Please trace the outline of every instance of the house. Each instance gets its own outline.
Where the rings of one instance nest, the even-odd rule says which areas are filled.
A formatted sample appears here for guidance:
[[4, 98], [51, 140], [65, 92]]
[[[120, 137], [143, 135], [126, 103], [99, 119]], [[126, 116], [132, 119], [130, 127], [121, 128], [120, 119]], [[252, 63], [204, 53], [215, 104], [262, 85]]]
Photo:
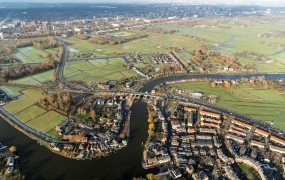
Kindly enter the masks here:
[[131, 82], [126, 82], [125, 86], [128, 88], [130, 88], [132, 85], [133, 87], [134, 81], [129, 81]]
[[280, 144], [284, 146], [285, 146], [285, 141], [275, 136], [272, 136], [271, 135], [270, 140]]
[[216, 129], [204, 128], [199, 128], [199, 130], [201, 133], [205, 133], [216, 134]]
[[103, 90], [110, 90], [110, 85], [100, 84], [98, 84], [98, 88], [99, 88]]
[[173, 179], [177, 179], [182, 177], [182, 176], [181, 172], [177, 169], [173, 169], [170, 174]]
[[257, 129], [256, 128], [255, 133], [261, 135], [265, 137], [268, 137], [269, 136], [269, 132], [259, 129]]
[[246, 134], [246, 133], [239, 131], [236, 130], [230, 127], [229, 130], [229, 132], [236, 134], [240, 136], [244, 136], [245, 138]]
[[285, 154], [285, 148], [281, 148], [273, 145], [270, 145], [270, 150], [274, 152], [279, 152], [277, 153]]
[[233, 123], [238, 125], [242, 127], [244, 127], [248, 129], [252, 129], [253, 126], [246, 123], [244, 123], [240, 121], [233, 119], [232, 122]]
[[253, 140], [251, 140], [250, 144], [251, 146], [255, 146], [260, 148], [264, 148], [265, 147], [265, 143], [263, 143]]
[[235, 135], [229, 134], [228, 133], [225, 137], [225, 138], [234, 140], [242, 144], [243, 142], [244, 144], [244, 139]]
[[201, 115], [210, 117], [220, 119], [221, 117], [221, 115], [219, 114], [206, 111], [201, 111], [200, 113]]
[[208, 180], [209, 178], [205, 172], [201, 171], [200, 172], [192, 174], [192, 179], [195, 180]]
[[14, 157], [9, 157], [7, 161], [6, 166], [14, 166], [15, 161]]

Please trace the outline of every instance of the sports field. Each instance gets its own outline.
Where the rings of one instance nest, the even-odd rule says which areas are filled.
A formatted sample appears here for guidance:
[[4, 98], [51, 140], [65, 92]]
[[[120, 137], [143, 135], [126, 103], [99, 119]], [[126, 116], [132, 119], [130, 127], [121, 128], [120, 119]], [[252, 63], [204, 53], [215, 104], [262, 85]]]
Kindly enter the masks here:
[[64, 74], [65, 78], [69, 81], [82, 81], [88, 83], [96, 82], [97, 83], [103, 83], [107, 82], [111, 80], [116, 81], [124, 78], [137, 76], [136, 72], [132, 70], [128, 70], [125, 66], [124, 68], [125, 62], [120, 58], [112, 58], [108, 59], [99, 59], [86, 61], [72, 62], [68, 62], [64, 70]]
[[40, 50], [32, 46], [28, 46], [30, 47], [17, 48], [15, 52], [14, 51], [14, 56], [20, 60], [24, 63], [37, 63], [43, 61], [44, 57], [48, 55], [49, 54], [56, 54], [57, 52], [57, 48], [42, 50]]
[[247, 85], [240, 85], [236, 87], [232, 87], [228, 89], [221, 87], [217, 87], [213, 88], [206, 82], [189, 82], [185, 83], [180, 83], [171, 85], [172, 87], [176, 87], [186, 89], [190, 89], [209, 94], [215, 95], [220, 97], [220, 100], [217, 105], [239, 112], [239, 113], [248, 115], [256, 119], [267, 121], [273, 121], [275, 127], [285, 130], [285, 120], [284, 122], [285, 112], [284, 105], [285, 99], [285, 95], [279, 93], [273, 89], [256, 89], [252, 88]]

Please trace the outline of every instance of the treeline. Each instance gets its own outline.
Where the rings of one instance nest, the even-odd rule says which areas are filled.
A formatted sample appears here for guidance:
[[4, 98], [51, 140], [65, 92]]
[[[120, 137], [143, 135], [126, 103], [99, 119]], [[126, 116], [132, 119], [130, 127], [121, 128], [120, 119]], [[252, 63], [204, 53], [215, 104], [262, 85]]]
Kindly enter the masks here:
[[50, 37], [42, 38], [25, 39], [22, 39], [18, 40], [16, 44], [16, 48], [18, 48], [30, 46], [34, 46], [36, 48], [41, 50], [53, 48], [57, 47], [57, 42], [53, 37], [49, 36]]
[[170, 30], [162, 28], [157, 28], [154, 27], [150, 28], [142, 28], [138, 30], [145, 31], [161, 34], [172, 34], [180, 31], [174, 30]]
[[266, 76], [256, 76], [258, 77], [253, 76], [249, 78], [250, 79], [243, 77], [242, 77], [240, 81], [242, 82], [240, 83], [247, 83], [253, 87], [256, 88], [261, 88], [268, 89], [270, 87], [269, 84], [269, 83], [265, 77]]
[[74, 37], [78, 39], [84, 40], [88, 40], [89, 38], [90, 37], [86, 34], [75, 34]]
[[241, 66], [236, 60], [235, 58], [229, 56], [221, 55], [219, 52], [205, 49], [195, 49], [190, 51], [190, 54], [193, 55], [192, 59], [196, 64], [204, 69], [206, 68], [202, 62], [205, 60], [209, 59], [212, 60], [223, 62], [230, 64], [231, 67], [235, 69], [239, 69]]
[[60, 61], [58, 55], [48, 55], [44, 60], [44, 61], [38, 64], [33, 66], [31, 65], [22, 64], [18, 67], [9, 67], [3, 70], [0, 74], [2, 79], [7, 82], [7, 81], [21, 78], [27, 76], [31, 75], [45, 71], [52, 69], [56, 67], [56, 62]]
[[114, 45], [121, 44], [137, 39], [147, 37], [147, 35], [140, 35], [132, 36], [129, 38], [120, 38], [122, 39], [116, 38], [114, 37], [109, 35], [101, 36], [98, 35], [96, 36], [91, 39], [91, 43], [102, 45]]
[[75, 104], [73, 96], [68, 93], [59, 93], [57, 94], [50, 94], [42, 98], [40, 98], [38, 102], [40, 105], [41, 106], [46, 109], [66, 112], [66, 113], [70, 111], [74, 105]]
[[12, 55], [14, 50], [16, 49], [16, 47], [12, 45], [8, 45], [4, 44], [6, 45], [1, 45], [0, 48], [0, 61], [5, 60], [3, 59], [8, 59], [10, 56], [10, 59]]

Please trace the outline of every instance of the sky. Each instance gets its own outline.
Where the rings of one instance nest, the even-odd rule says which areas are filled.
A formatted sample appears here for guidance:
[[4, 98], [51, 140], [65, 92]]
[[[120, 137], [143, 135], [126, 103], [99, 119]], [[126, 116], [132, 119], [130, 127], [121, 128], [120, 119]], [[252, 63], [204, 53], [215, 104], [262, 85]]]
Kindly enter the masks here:
[[0, 3], [6, 2], [21, 3], [31, 2], [36, 3], [84, 3], [114, 3], [112, 2], [121, 3], [169, 3], [173, 2], [178, 3], [187, 3], [192, 4], [198, 2], [198, 3], [215, 4], [225, 4], [229, 3], [236, 4], [242, 3], [242, 4], [246, 3], [250, 3], [259, 4], [264, 3], [268, 5], [272, 4], [273, 5], [280, 4], [284, 4], [285, 0], [174, 0], [176, 1], [170, 0], [47, 0], [49, 1], [43, 0], [0, 0]]

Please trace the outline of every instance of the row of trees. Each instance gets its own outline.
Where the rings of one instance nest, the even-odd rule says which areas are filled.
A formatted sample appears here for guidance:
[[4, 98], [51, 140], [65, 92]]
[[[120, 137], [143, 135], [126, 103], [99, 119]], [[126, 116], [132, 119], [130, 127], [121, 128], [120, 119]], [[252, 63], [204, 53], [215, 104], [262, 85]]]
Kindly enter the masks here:
[[144, 30], [155, 33], [162, 34], [172, 34], [178, 32], [177, 30], [170, 30], [162, 28], [157, 28], [154, 27], [150, 28], [143, 28], [139, 30]]
[[5, 69], [0, 73], [1, 78], [3, 78], [3, 80], [7, 82], [7, 81], [20, 78], [34, 74], [53, 69], [56, 67], [56, 63], [59, 59], [58, 55], [48, 55], [44, 60], [44, 61], [36, 65], [22, 64], [18, 66], [12, 66]]
[[48, 37], [40, 38], [36, 38], [22, 39], [18, 40], [16, 44], [16, 48], [26, 47], [29, 46], [33, 46], [38, 49], [44, 50], [45, 49], [53, 48], [57, 46], [57, 42], [56, 41], [53, 37], [49, 36]]
[[121, 44], [137, 39], [142, 38], [148, 36], [146, 35], [136, 35], [126, 38], [128, 37], [120, 38], [116, 38], [112, 36], [108, 35], [104, 36], [96, 36], [91, 39], [91, 42], [96, 44], [103, 45], [114, 45]]
[[194, 62], [198, 62], [196, 64], [203, 68], [203, 69], [207, 68], [202, 63], [203, 61], [208, 59], [222, 62], [230, 64], [231, 67], [237, 69], [239, 69], [241, 66], [239, 62], [237, 62], [235, 58], [228, 56], [222, 55], [218, 52], [217, 51], [213, 51], [202, 48], [200, 49], [195, 49], [190, 51], [190, 54], [193, 55], [193, 58], [192, 58]]
[[43, 108], [51, 110], [58, 110], [66, 112], [66, 113], [69, 112], [74, 105], [74, 100], [73, 96], [68, 93], [59, 93], [57, 94], [50, 94], [44, 97], [39, 99], [39, 103]]
[[84, 40], [88, 40], [89, 38], [90, 37], [86, 34], [75, 34], [74, 37], [78, 39]]

